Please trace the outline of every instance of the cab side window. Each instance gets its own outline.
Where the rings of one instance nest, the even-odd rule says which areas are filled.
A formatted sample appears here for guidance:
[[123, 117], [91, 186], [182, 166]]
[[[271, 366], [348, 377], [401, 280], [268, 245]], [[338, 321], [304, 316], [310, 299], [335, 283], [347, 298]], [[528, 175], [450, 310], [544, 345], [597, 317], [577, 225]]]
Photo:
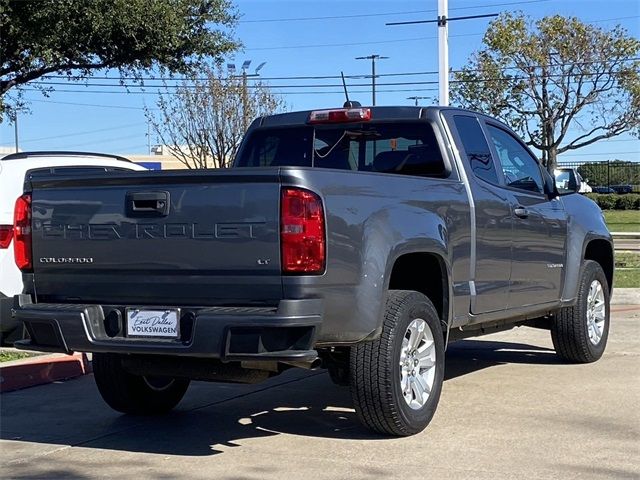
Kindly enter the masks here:
[[498, 179], [496, 169], [489, 146], [479, 123], [475, 117], [466, 115], [455, 115], [453, 119], [464, 148], [468, 161], [475, 176], [493, 184], [498, 184]]
[[532, 156], [511, 134], [504, 130], [492, 125], [487, 125], [489, 134], [497, 152], [499, 161], [503, 171], [505, 179], [505, 184], [510, 187], [537, 193], [544, 193], [544, 183], [538, 162]]

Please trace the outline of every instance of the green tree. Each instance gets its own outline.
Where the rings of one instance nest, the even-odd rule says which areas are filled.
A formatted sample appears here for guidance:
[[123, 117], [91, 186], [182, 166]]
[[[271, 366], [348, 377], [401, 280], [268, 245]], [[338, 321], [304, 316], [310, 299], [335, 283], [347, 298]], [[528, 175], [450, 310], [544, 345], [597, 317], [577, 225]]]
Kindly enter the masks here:
[[543, 163], [550, 171], [556, 166], [558, 155], [625, 132], [640, 133], [640, 63], [637, 58], [640, 52], [640, 41], [632, 37], [620, 26], [608, 31], [573, 18], [568, 18], [557, 15], [543, 18], [535, 22], [521, 14], [503, 14], [491, 23], [484, 37], [484, 47], [475, 53], [465, 67], [455, 74], [452, 89], [453, 103], [498, 117], [520, 132], [529, 145], [541, 151]]
[[[231, 29], [235, 24], [237, 15], [229, 0], [0, 0], [0, 114], [6, 107], [6, 94], [16, 88], [48, 74], [61, 74], [70, 79], [82, 78], [99, 69], [118, 69], [122, 77], [131, 76], [140, 81], [143, 74], [154, 72], [186, 74], [195, 70], [207, 59], [216, 58], [237, 48]], [[47, 92], [51, 87], [32, 82], [33, 86]], [[19, 103], [20, 91], [13, 98]]]
[[159, 141], [182, 163], [190, 169], [227, 167], [234, 158], [249, 122], [257, 117], [278, 112], [284, 110], [284, 103], [281, 97], [272, 93], [266, 84], [259, 81], [254, 82], [249, 86], [246, 82], [246, 77], [229, 75], [219, 68], [205, 68], [196, 76], [177, 85], [167, 86], [157, 101], [157, 112], [147, 109], [146, 114]]

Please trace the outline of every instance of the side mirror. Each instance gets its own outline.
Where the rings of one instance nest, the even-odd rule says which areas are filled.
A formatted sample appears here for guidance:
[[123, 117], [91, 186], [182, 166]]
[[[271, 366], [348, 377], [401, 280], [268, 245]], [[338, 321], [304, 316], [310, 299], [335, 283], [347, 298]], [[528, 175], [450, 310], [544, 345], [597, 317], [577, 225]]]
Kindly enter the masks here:
[[581, 185], [578, 181], [575, 172], [571, 170], [556, 170], [555, 175], [552, 179], [554, 184], [554, 189], [556, 193], [556, 196], [562, 196], [579, 192]]

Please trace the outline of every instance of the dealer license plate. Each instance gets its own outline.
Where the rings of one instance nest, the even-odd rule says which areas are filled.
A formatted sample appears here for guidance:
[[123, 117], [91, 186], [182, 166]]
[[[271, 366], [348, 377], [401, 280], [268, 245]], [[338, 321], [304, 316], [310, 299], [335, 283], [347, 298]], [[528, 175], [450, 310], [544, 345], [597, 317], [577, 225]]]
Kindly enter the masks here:
[[127, 335], [131, 337], [149, 337], [170, 338], [174, 339], [179, 337], [179, 309], [160, 309], [156, 310], [150, 309], [141, 309], [131, 308], [126, 310], [127, 320]]

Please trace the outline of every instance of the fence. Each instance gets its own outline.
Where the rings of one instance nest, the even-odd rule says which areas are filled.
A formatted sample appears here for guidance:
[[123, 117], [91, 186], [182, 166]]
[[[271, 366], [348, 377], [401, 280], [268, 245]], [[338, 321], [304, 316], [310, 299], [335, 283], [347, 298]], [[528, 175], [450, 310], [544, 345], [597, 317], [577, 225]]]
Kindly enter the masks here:
[[558, 166], [563, 167], [577, 168], [584, 181], [588, 183], [592, 188], [597, 187], [607, 187], [630, 186], [633, 190], [633, 192], [640, 193], [640, 162], [632, 162], [615, 160], [613, 161], [573, 162], [560, 162]]

